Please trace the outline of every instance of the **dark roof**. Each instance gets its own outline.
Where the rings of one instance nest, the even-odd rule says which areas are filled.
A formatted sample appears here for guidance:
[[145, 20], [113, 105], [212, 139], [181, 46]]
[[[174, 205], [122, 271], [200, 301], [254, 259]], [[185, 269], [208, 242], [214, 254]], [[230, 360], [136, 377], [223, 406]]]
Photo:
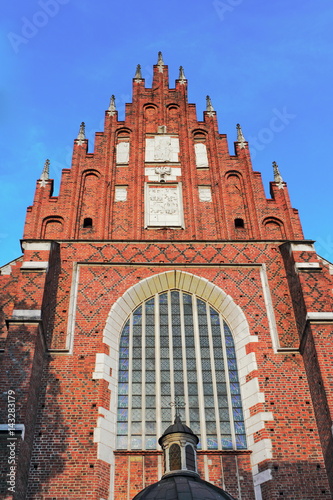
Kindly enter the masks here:
[[235, 500], [235, 499], [218, 487], [203, 480], [195, 474], [180, 472], [163, 477], [160, 481], [149, 486], [136, 495], [132, 500]]
[[158, 441], [160, 445], [161, 444], [165, 436], [174, 433], [184, 433], [189, 434], [195, 437], [197, 441], [197, 443], [200, 442], [198, 438], [188, 426], [182, 423], [180, 416], [176, 416], [173, 424], [170, 425], [165, 431]]

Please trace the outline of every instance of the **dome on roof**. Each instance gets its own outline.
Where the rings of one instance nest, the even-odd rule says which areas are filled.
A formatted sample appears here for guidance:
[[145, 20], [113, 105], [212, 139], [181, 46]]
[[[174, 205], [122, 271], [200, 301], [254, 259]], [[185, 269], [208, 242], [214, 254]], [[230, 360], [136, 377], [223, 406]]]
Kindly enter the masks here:
[[159, 444], [162, 444], [164, 437], [170, 434], [179, 433], [183, 433], [192, 435], [196, 440], [197, 444], [199, 441], [199, 439], [187, 425], [183, 424], [179, 415], [176, 415], [174, 422], [174, 423], [169, 426], [158, 440]]
[[186, 500], [235, 500], [233, 497], [218, 487], [203, 480], [196, 474], [187, 473], [184, 471], [172, 474], [164, 477], [158, 482], [147, 487], [135, 496], [132, 500], [180, 500], [186, 498]]

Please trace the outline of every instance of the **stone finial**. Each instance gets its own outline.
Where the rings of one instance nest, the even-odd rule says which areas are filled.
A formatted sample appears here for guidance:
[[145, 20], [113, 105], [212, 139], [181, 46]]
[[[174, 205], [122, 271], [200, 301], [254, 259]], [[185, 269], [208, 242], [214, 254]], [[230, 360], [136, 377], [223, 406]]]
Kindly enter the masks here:
[[158, 60], [157, 64], [160, 65], [164, 65], [164, 63], [162, 53], [160, 50], [158, 53]]
[[115, 97], [113, 94], [110, 99], [110, 102], [108, 110], [108, 114], [110, 115], [114, 115], [116, 111]]
[[162, 53], [160, 50], [158, 53], [158, 60], [157, 65], [159, 68], [159, 72], [163, 72], [164, 63]]
[[82, 141], [86, 139], [85, 134], [85, 123], [83, 122], [81, 122], [80, 128], [77, 138], [77, 140]]
[[242, 149], [245, 148], [246, 144], [245, 144], [246, 142], [241, 128], [240, 124], [238, 124], [236, 125], [237, 131], [237, 141]]
[[186, 79], [183, 66], [180, 66], [179, 69], [179, 78], [180, 82], [184, 82]]
[[274, 182], [276, 182], [278, 184], [279, 188], [283, 188], [283, 182], [284, 182], [279, 170], [279, 168], [276, 162], [274, 160], [272, 164], [273, 165], [274, 177]]
[[141, 80], [142, 80], [142, 77], [141, 66], [139, 63], [136, 68], [136, 72], [134, 77], [136, 81]]
[[208, 94], [206, 97], [206, 111], [208, 111], [210, 113], [214, 113], [215, 109], [213, 107], [212, 101], [210, 97], [209, 96]]
[[42, 173], [39, 180], [41, 181], [40, 183], [43, 188], [46, 184], [46, 180], [47, 182], [49, 179], [49, 172], [50, 160], [48, 159], [46, 159], [43, 169]]

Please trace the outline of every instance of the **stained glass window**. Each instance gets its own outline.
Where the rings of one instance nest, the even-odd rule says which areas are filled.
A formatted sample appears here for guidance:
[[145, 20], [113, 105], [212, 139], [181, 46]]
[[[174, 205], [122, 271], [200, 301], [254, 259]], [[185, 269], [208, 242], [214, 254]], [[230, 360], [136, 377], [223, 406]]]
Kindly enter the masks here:
[[170, 446], [169, 455], [169, 467], [171, 471], [174, 470], [180, 470], [181, 468], [181, 453], [180, 446], [177, 444], [173, 444]]
[[159, 294], [147, 300], [133, 311], [123, 328], [120, 341], [118, 384], [118, 434], [117, 445], [118, 449], [159, 449], [157, 441], [167, 427], [173, 422], [174, 410], [169, 404], [177, 398], [185, 403], [181, 419], [200, 437], [198, 449], [247, 449], [235, 348], [232, 332], [220, 314], [208, 304], [193, 294], [173, 290]]

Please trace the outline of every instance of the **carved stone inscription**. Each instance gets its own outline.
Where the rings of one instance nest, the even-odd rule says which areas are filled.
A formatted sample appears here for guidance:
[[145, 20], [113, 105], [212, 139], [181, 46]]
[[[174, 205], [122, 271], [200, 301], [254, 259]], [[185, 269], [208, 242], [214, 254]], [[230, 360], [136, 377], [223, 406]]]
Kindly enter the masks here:
[[116, 153], [116, 163], [119, 164], [127, 164], [129, 161], [129, 146], [130, 146], [129, 142], [121, 142], [117, 144]]
[[153, 138], [146, 138], [146, 147], [145, 162], [178, 162], [179, 144], [179, 139], [168, 136], [156, 136]]
[[146, 192], [146, 226], [169, 226], [173, 227], [182, 225], [182, 207], [180, 195], [180, 189], [178, 185], [161, 187], [157, 186], [149, 186], [148, 184]]
[[212, 197], [211, 190], [210, 186], [198, 186], [199, 194], [199, 200], [203, 202], [210, 202], [212, 201]]
[[206, 145], [202, 143], [199, 143], [195, 144], [196, 164], [197, 168], [208, 168], [208, 161]]

